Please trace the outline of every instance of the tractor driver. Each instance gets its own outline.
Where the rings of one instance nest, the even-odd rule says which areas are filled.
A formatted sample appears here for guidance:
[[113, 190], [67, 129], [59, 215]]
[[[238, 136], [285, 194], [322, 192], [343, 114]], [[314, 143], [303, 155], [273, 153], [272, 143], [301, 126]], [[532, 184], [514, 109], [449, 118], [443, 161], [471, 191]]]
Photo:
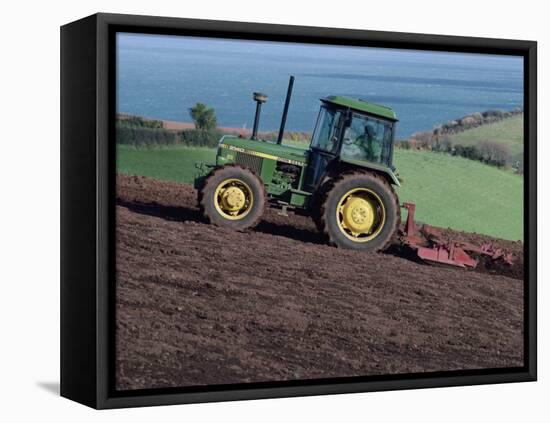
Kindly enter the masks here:
[[370, 125], [364, 125], [364, 133], [357, 137], [354, 143], [359, 146], [364, 152], [365, 160], [374, 161], [378, 161], [381, 153], [380, 145], [379, 141], [376, 137], [374, 128]]

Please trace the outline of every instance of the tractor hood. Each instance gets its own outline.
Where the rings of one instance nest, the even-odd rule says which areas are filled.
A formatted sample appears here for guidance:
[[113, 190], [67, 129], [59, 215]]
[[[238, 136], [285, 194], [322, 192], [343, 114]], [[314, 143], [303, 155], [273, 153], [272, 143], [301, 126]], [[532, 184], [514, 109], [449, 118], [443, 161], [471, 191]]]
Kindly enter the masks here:
[[285, 162], [298, 165], [304, 165], [307, 160], [307, 149], [304, 149], [282, 145], [271, 142], [259, 140], [253, 140], [245, 138], [233, 137], [225, 136], [220, 140], [219, 147], [228, 149], [239, 152], [279, 161]]

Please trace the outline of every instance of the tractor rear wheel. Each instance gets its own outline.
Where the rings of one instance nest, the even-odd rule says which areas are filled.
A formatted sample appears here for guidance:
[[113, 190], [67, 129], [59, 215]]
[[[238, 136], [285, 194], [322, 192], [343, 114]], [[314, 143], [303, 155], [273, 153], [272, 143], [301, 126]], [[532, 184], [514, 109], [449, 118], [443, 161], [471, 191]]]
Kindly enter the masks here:
[[400, 209], [397, 196], [392, 188], [384, 178], [372, 173], [347, 173], [329, 182], [321, 194], [320, 203], [316, 221], [319, 228], [331, 244], [339, 247], [369, 251], [381, 251], [387, 248], [391, 242], [400, 224]]
[[198, 194], [199, 204], [202, 214], [206, 220], [213, 224], [238, 230], [244, 230], [254, 226], [259, 222], [264, 211], [266, 200], [266, 196], [263, 184], [259, 178], [249, 170], [238, 166], [228, 165], [220, 168], [213, 170], [204, 182]]

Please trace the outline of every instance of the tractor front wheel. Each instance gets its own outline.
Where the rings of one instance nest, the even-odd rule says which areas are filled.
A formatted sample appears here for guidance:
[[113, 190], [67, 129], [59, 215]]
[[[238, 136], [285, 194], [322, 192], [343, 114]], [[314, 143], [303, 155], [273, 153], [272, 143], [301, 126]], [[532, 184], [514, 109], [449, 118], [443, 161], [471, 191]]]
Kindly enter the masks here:
[[369, 251], [382, 251], [388, 247], [400, 224], [400, 210], [397, 197], [391, 186], [380, 176], [370, 173], [348, 173], [328, 183], [322, 195], [317, 222], [320, 230], [328, 238], [328, 242], [339, 247]]
[[259, 222], [264, 211], [266, 200], [264, 186], [258, 177], [249, 170], [238, 166], [229, 165], [215, 170], [208, 176], [199, 192], [199, 206], [205, 219], [216, 225], [228, 227], [238, 230], [244, 230], [254, 226]]

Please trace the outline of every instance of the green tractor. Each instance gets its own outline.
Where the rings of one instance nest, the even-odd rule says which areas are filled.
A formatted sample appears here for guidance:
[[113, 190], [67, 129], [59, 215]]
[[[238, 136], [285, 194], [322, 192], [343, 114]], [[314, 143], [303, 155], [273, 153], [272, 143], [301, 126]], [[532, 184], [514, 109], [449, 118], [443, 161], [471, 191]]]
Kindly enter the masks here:
[[331, 245], [368, 251], [381, 251], [388, 247], [400, 225], [400, 206], [393, 186], [400, 186], [392, 163], [396, 116], [392, 109], [362, 100], [339, 96], [331, 96], [321, 99], [321, 108], [308, 150], [281, 144], [291, 95], [294, 78], [291, 76], [277, 142], [257, 139], [261, 107], [268, 97], [262, 93], [254, 93], [254, 99], [257, 103], [253, 131], [250, 139], [236, 136], [223, 136], [219, 143], [215, 166], [199, 163], [195, 186], [198, 190], [198, 203], [204, 218], [216, 225], [242, 230], [249, 229], [259, 222], [267, 206], [280, 208], [283, 215], [290, 209], [309, 215], [313, 218], [319, 230]]

